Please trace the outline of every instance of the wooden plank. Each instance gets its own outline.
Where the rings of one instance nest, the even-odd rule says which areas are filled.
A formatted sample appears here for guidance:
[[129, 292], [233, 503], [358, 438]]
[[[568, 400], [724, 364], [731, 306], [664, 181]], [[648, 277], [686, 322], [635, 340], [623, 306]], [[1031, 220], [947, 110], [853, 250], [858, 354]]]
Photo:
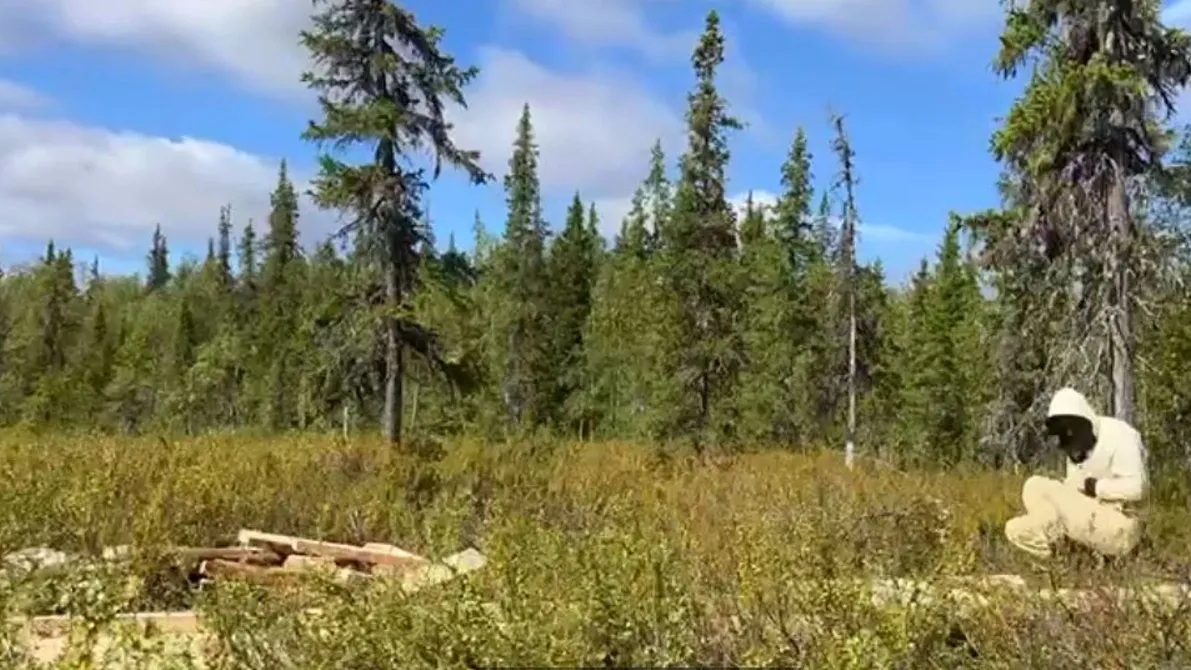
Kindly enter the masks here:
[[363, 548], [370, 551], [376, 551], [390, 553], [396, 555], [402, 555], [414, 558], [422, 558], [422, 557], [390, 544], [380, 543], [364, 543]]
[[286, 584], [296, 584], [303, 575], [302, 571], [288, 570], [283, 567], [257, 566], [220, 559], [212, 559], [202, 562], [199, 570], [202, 575], [210, 578], [223, 579], [233, 579], [268, 586], [276, 586]]
[[[118, 639], [108, 634], [101, 634], [91, 649], [89, 664], [81, 667], [106, 668], [110, 670], [133, 669], [186, 667], [201, 670], [211, 667], [209, 650], [213, 638], [206, 633], [161, 635], [157, 639], [162, 645], [166, 657], [148, 665], [117, 662], [113, 663], [105, 656], [116, 648]], [[27, 648], [39, 668], [60, 668], [69, 642], [66, 637], [35, 638]], [[66, 667], [80, 667], [76, 662]]]
[[[204, 561], [200, 569], [202, 575], [212, 578], [234, 579], [267, 586], [294, 585], [315, 574], [322, 572], [340, 581], [348, 581], [368, 578], [368, 574], [347, 568], [335, 569], [333, 563], [322, 570], [312, 568], [309, 564], [293, 564], [281, 567], [265, 566], [257, 566], [218, 559]], [[306, 556], [301, 558], [313, 558]]]
[[336, 566], [336, 562], [332, 558], [299, 554], [292, 554], [285, 558], [282, 567], [287, 570], [312, 572], [317, 571], [334, 573]]
[[329, 557], [339, 561], [352, 562], [364, 565], [382, 565], [400, 569], [412, 569], [429, 563], [429, 559], [401, 550], [395, 552], [388, 550], [369, 549], [364, 547], [261, 532], [246, 529], [239, 532], [238, 540], [241, 545], [264, 547], [283, 555], [298, 554]]
[[177, 547], [167, 550], [166, 553], [179, 559], [197, 564], [207, 560], [217, 559], [244, 563], [262, 566], [279, 565], [283, 564], [284, 556], [266, 548], [256, 547]]
[[[151, 628], [163, 634], [192, 634], [200, 630], [197, 614], [192, 611], [176, 611], [172, 612], [143, 612], [120, 614], [116, 616], [116, 622], [123, 624], [134, 624], [143, 629]], [[82, 620], [66, 615], [33, 616], [20, 622], [27, 634], [36, 637], [58, 637], [66, 635], [70, 629], [71, 625]]]

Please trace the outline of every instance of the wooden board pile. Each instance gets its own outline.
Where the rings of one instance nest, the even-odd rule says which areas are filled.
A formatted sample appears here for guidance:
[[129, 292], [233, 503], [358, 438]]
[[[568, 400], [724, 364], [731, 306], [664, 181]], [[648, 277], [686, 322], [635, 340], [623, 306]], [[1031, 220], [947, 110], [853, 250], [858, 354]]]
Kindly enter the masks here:
[[[168, 551], [175, 563], [204, 580], [236, 579], [267, 585], [293, 584], [318, 572], [342, 580], [396, 579], [407, 593], [448, 581], [457, 576], [483, 568], [487, 559], [475, 549], [467, 549], [436, 562], [388, 544], [373, 543], [357, 546], [247, 530], [241, 530], [235, 546], [198, 548], [184, 547]], [[195, 658], [201, 658], [206, 634], [195, 611], [139, 612], [119, 615], [116, 621], [143, 630], [152, 629], [164, 635], [170, 649], [190, 649]], [[11, 620], [29, 645], [35, 659], [42, 664], [59, 660], [66, 648], [68, 630], [78, 622], [66, 614]], [[101, 636], [95, 654], [110, 646], [111, 638], [106, 634]]]
[[409, 591], [451, 579], [456, 575], [477, 570], [486, 563], [485, 557], [472, 548], [447, 557], [437, 563], [390, 544], [368, 543], [361, 546], [322, 541], [242, 529], [237, 536], [237, 547], [183, 548], [173, 552], [181, 558], [197, 563], [197, 573], [204, 579], [234, 579], [269, 585], [293, 583], [316, 573], [342, 581], [366, 579], [377, 577], [400, 580], [404, 588]]

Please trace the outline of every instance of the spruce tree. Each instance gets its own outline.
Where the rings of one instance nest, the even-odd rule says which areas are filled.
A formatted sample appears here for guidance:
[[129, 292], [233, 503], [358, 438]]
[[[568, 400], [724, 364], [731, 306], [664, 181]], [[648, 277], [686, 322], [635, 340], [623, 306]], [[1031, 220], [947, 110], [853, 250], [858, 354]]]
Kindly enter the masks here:
[[541, 190], [538, 172], [538, 148], [534, 137], [531, 111], [526, 104], [518, 121], [513, 149], [504, 183], [508, 211], [495, 277], [499, 287], [498, 365], [501, 371], [501, 393], [512, 421], [524, 429], [553, 419], [552, 389], [554, 373], [550, 368], [550, 330], [546, 267], [547, 228], [541, 212]]
[[[1057, 0], [1031, 0], [1009, 6], [994, 67], [1001, 77], [1010, 79], [1029, 64], [1035, 71], [993, 138], [993, 153], [1016, 180], [1016, 199], [1026, 215], [1018, 244], [999, 249], [992, 261], [1001, 269], [1022, 272], [1036, 250], [1027, 240], [1044, 240], [1048, 269], [1038, 287], [1068, 293], [1077, 289], [1066, 330], [1093, 333], [1105, 346], [1084, 342], [1062, 342], [1064, 351], [1105, 350], [1107, 360], [1088, 360], [1080, 354], [1058, 364], [1057, 377], [1082, 380], [1084, 389], [1104, 388], [1110, 413], [1129, 422], [1134, 421], [1136, 316], [1140, 293], [1138, 269], [1146, 263], [1142, 231], [1130, 193], [1130, 182], [1158, 170], [1166, 143], [1163, 122], [1174, 112], [1175, 98], [1191, 77], [1191, 38], [1180, 30], [1163, 26], [1159, 0], [1096, 0], [1074, 4]], [[1101, 380], [1093, 377], [1100, 369], [1109, 371]]]
[[777, 221], [766, 209], [755, 204], [750, 191], [740, 229], [741, 246], [740, 283], [743, 306], [741, 325], [745, 356], [739, 388], [735, 395], [742, 430], [746, 438], [792, 446], [799, 437], [796, 399], [798, 390], [795, 369], [799, 362], [799, 342], [793, 327], [793, 300], [789, 259], [778, 237]]
[[725, 46], [718, 13], [713, 10], [707, 14], [704, 31], [691, 57], [696, 83], [688, 98], [687, 122], [688, 148], [679, 160], [679, 178], [671, 220], [661, 230], [662, 264], [669, 291], [676, 302], [667, 332], [663, 367], [656, 372], [680, 385], [672, 399], [675, 404], [663, 431], [690, 436], [700, 448], [712, 437], [730, 437], [733, 420], [725, 412], [717, 418], [713, 413], [729, 408], [731, 391], [743, 359], [743, 346], [735, 326], [739, 308], [736, 259], [737, 241], [735, 215], [727, 201], [728, 132], [743, 127], [729, 112], [727, 102], [717, 88], [717, 73], [724, 60]]
[[[437, 178], [444, 164], [462, 169], [474, 183], [486, 183], [490, 176], [479, 167], [479, 153], [457, 147], [444, 111], [448, 103], [464, 104], [463, 88], [478, 74], [475, 68], [462, 68], [441, 48], [442, 29], [420, 25], [411, 12], [385, 0], [315, 0], [314, 28], [301, 32], [301, 42], [309, 52], [314, 65], [301, 80], [318, 93], [323, 119], [311, 122], [303, 137], [323, 145], [364, 147], [373, 158], [370, 162], [354, 165], [332, 154], [323, 154], [313, 193], [319, 206], [347, 211], [350, 221], [346, 231], [358, 233], [370, 258], [375, 262], [382, 276], [384, 308], [378, 312], [384, 335], [385, 369], [385, 398], [382, 419], [384, 436], [393, 443], [401, 442], [406, 348], [411, 347], [438, 362], [433, 335], [408, 317], [409, 301], [420, 260], [418, 249], [427, 234], [419, 225], [428, 177]], [[429, 149], [432, 168], [412, 167], [410, 161], [420, 149]]]
[[215, 251], [215, 255], [218, 265], [222, 286], [227, 290], [232, 289], [234, 278], [232, 259], [232, 219], [230, 206], [223, 206], [220, 211], [217, 235], [217, 245]]
[[267, 379], [262, 382], [264, 423], [273, 430], [288, 427], [293, 418], [290, 390], [298, 384], [293, 373], [292, 352], [301, 304], [299, 271], [301, 258], [298, 234], [298, 196], [288, 176], [287, 166], [283, 160], [280, 167], [277, 184], [271, 198], [272, 206], [268, 220], [268, 231], [264, 240], [264, 256], [262, 270], [260, 327], [257, 336], [259, 361], [262, 369], [267, 371]]
[[591, 310], [592, 292], [596, 278], [597, 240], [594, 230], [595, 222], [589, 219], [580, 195], [576, 193], [568, 209], [563, 229], [551, 246], [547, 270], [547, 284], [549, 311], [551, 317], [550, 332], [552, 342], [550, 367], [555, 376], [553, 405], [562, 409], [562, 415], [569, 428], [582, 427], [582, 422], [587, 419], [580, 410], [585, 376], [584, 340], [583, 332]]
[[169, 254], [167, 240], [161, 229], [160, 225], [157, 225], [153, 233], [151, 249], [147, 257], [148, 269], [148, 275], [146, 284], [149, 291], [157, 291], [166, 287], [170, 280]]

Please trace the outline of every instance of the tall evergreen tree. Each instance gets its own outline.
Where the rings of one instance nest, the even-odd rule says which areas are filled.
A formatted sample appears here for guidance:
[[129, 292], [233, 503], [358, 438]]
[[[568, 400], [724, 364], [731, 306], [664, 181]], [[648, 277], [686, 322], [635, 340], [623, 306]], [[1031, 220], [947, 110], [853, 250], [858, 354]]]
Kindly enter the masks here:
[[107, 295], [106, 283], [99, 270], [98, 259], [92, 267], [90, 280], [86, 292], [87, 313], [83, 382], [88, 391], [88, 419], [96, 420], [102, 405], [103, 394], [112, 376], [114, 360], [114, 341], [109, 331]]
[[653, 245], [652, 236], [648, 227], [648, 220], [644, 203], [645, 197], [643, 189], [639, 187], [635, 190], [630, 203], [630, 210], [622, 222], [620, 231], [615, 242], [615, 248], [620, 253], [637, 256], [643, 259], [650, 254]]
[[260, 345], [259, 352], [262, 364], [268, 368], [268, 380], [264, 385], [265, 424], [274, 429], [289, 427], [294, 419], [291, 390], [297, 387], [293, 366], [293, 349], [301, 305], [299, 265], [301, 254], [298, 237], [298, 204], [296, 191], [289, 179], [285, 161], [280, 166], [277, 184], [271, 198], [272, 208], [268, 219], [269, 229], [265, 239], [265, 253], [262, 271], [262, 312], [259, 322], [261, 326], [257, 339]]
[[513, 149], [504, 183], [508, 212], [496, 274], [501, 300], [497, 350], [501, 375], [501, 393], [512, 420], [522, 427], [552, 419], [550, 353], [550, 323], [548, 319], [546, 262], [547, 230], [541, 211], [541, 190], [538, 172], [538, 149], [534, 135], [530, 108], [526, 104], [518, 121]]
[[933, 272], [929, 272], [925, 262], [913, 281], [909, 301], [909, 338], [906, 355], [911, 363], [906, 382], [905, 408], [918, 432], [920, 452], [914, 455], [921, 461], [953, 465], [975, 457], [979, 427], [975, 417], [983, 411], [988, 385], [984, 377], [985, 361], [980, 333], [983, 323], [983, 299], [974, 269], [962, 256], [960, 221], [956, 217], [946, 227]]
[[[687, 100], [688, 149], [679, 160], [680, 175], [671, 219], [662, 230], [663, 265], [668, 288], [676, 302], [672, 327], [667, 336], [669, 353], [661, 374], [679, 381], [677, 404], [664, 430], [694, 436], [698, 446], [715, 436], [727, 437], [734, 422], [727, 413], [731, 390], [743, 358], [739, 333], [733, 328], [739, 308], [735, 286], [737, 241], [735, 215], [726, 199], [726, 172], [730, 157], [727, 132], [743, 127], [728, 111], [728, 105], [716, 86], [717, 73], [724, 60], [725, 45], [718, 14], [713, 10], [707, 14], [704, 31], [691, 57], [696, 83]], [[718, 409], [723, 416], [712, 416]]]
[[[1130, 182], [1157, 169], [1166, 144], [1159, 116], [1173, 113], [1176, 94], [1191, 78], [1191, 38], [1181, 31], [1162, 25], [1159, 0], [1098, 0], [1076, 4], [1053, 0], [1031, 0], [1009, 7], [994, 68], [1001, 77], [1013, 77], [1028, 63], [1037, 63], [1033, 76], [993, 139], [993, 152], [1016, 180], [1016, 198], [1026, 214], [1021, 222], [1026, 227], [1013, 243], [996, 250], [995, 263], [1001, 268], [1022, 270], [1036, 250], [1024, 240], [1043, 239], [1050, 277], [1043, 282], [1058, 291], [1078, 290], [1072, 301], [1071, 332], [1094, 332], [1106, 342], [1107, 361], [1058, 361], [1057, 377], [1082, 377], [1087, 389], [1103, 388], [1111, 412], [1120, 419], [1134, 422], [1134, 371], [1138, 269], [1144, 260], [1143, 236], [1130, 201]], [[1108, 379], [1092, 379], [1094, 370], [1109, 370]]]
[[314, 18], [314, 28], [301, 32], [301, 42], [310, 53], [314, 67], [301, 80], [317, 92], [324, 119], [311, 123], [304, 136], [319, 143], [366, 146], [374, 159], [369, 163], [353, 166], [331, 155], [324, 155], [313, 189], [319, 205], [351, 212], [349, 230], [359, 232], [382, 273], [385, 308], [379, 313], [384, 333], [385, 369], [384, 435], [394, 443], [401, 441], [406, 348], [410, 347], [437, 360], [433, 335], [407, 317], [410, 294], [420, 261], [418, 248], [426, 233], [417, 225], [422, 217], [422, 195], [428, 186], [425, 169], [405, 166], [415, 150], [428, 148], [432, 155], [432, 177], [438, 176], [444, 163], [462, 169], [474, 183], [485, 183], [489, 177], [478, 165], [478, 153], [457, 147], [444, 114], [445, 103], [465, 104], [462, 88], [477, 75], [476, 68], [461, 68], [441, 49], [442, 29], [420, 26], [411, 12], [385, 0], [315, 0], [321, 10]]
[[228, 289], [232, 288], [233, 278], [232, 251], [232, 219], [230, 206], [223, 206], [220, 211], [217, 235], [217, 243], [215, 254], [219, 270], [219, 276], [224, 287]]
[[171, 278], [170, 273], [168, 244], [165, 236], [162, 232], [160, 225], [157, 225], [153, 233], [151, 249], [147, 259], [148, 266], [147, 287], [148, 291], [158, 291], [167, 286]]
[[779, 237], [779, 219], [755, 204], [750, 192], [740, 229], [741, 245], [741, 285], [744, 305], [741, 326], [746, 357], [742, 370], [739, 390], [735, 394], [743, 434], [750, 439], [778, 442], [791, 447], [800, 436], [798, 430], [797, 381], [795, 369], [799, 362], [800, 349], [803, 345], [793, 327], [794, 306], [789, 258]]
[[774, 214], [777, 234], [791, 259], [791, 264], [796, 270], [803, 269], [811, 249], [808, 243], [812, 229], [812, 201], [813, 195], [811, 165], [812, 156], [809, 150], [807, 137], [803, 128], [799, 127], [792, 142], [788, 155], [781, 168], [781, 181], [783, 192], [776, 205]]
[[580, 195], [576, 192], [568, 210], [563, 230], [551, 245], [546, 275], [550, 316], [551, 354], [550, 368], [555, 376], [553, 405], [560, 408], [566, 424], [582, 429], [592, 419], [583, 409], [583, 389], [586, 377], [583, 334], [591, 309], [592, 295], [597, 267], [597, 241], [594, 229], [595, 222], [588, 218]]
[[648, 218], [647, 230], [644, 231], [643, 246], [646, 254], [655, 251], [663, 235], [663, 231], [670, 221], [673, 205], [673, 187], [667, 175], [666, 166], [666, 157], [660, 140], [656, 140], [650, 151], [650, 159], [647, 177], [641, 187], [642, 207], [648, 207], [646, 214]]

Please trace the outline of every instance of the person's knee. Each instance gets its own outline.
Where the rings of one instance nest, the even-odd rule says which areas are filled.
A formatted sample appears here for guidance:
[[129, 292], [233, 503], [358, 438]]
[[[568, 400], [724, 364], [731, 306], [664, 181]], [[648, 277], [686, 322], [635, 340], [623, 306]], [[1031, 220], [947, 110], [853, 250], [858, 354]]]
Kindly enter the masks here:
[[1004, 529], [1005, 535], [1011, 545], [1041, 558], [1048, 558], [1051, 554], [1050, 546], [1052, 541], [1043, 527], [1039, 526], [1039, 520], [1035, 517], [1024, 515], [1009, 520], [1005, 525]]
[[1033, 475], [1027, 479], [1023, 486], [1023, 491], [1038, 492], [1046, 492], [1061, 484], [1060, 482], [1052, 478], [1040, 475]]
[[1022, 503], [1029, 509], [1033, 508], [1045, 503], [1049, 500], [1049, 494], [1057, 486], [1061, 486], [1061, 483], [1053, 479], [1047, 477], [1035, 475], [1027, 479], [1022, 489]]
[[1004, 526], [1005, 537], [1013, 543], [1030, 534], [1031, 528], [1030, 520], [1026, 517], [1020, 516], [1008, 520]]

